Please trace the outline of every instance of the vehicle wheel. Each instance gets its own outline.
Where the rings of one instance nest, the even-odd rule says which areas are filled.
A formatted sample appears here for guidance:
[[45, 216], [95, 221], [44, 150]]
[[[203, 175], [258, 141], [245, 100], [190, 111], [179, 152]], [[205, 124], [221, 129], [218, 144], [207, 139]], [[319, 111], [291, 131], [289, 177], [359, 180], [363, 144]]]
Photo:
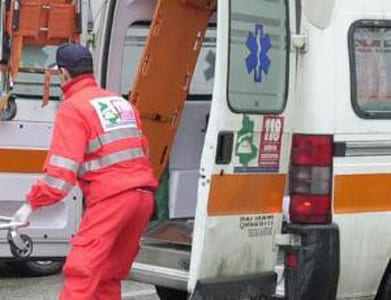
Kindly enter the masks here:
[[157, 294], [161, 300], [187, 300], [188, 298], [188, 293], [185, 291], [168, 288], [160, 286], [155, 286]]
[[391, 299], [391, 273], [388, 273], [384, 279], [381, 284], [380, 289], [375, 299], [376, 300], [387, 300]]
[[24, 261], [16, 261], [10, 262], [11, 267], [15, 269], [21, 276], [48, 276], [57, 274], [62, 271], [62, 266], [63, 268], [64, 261], [38, 261], [26, 260]]

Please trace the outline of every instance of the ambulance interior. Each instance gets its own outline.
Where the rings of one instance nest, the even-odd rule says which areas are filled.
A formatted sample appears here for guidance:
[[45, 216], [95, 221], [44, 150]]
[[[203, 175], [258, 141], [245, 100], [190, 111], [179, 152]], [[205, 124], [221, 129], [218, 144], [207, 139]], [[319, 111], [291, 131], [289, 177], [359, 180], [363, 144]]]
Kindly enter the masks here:
[[[152, 221], [148, 230], [143, 238], [143, 246], [138, 257], [137, 262], [133, 268], [133, 278], [152, 283], [157, 281], [150, 276], [144, 278], [138, 271], [140, 266], [144, 264], [151, 264], [164, 267], [178, 269], [188, 272], [189, 268], [193, 226], [193, 221], [196, 207], [200, 162], [207, 127], [212, 96], [215, 63], [216, 27], [216, 16], [212, 14], [191, 82], [190, 88], [169, 158], [168, 166], [162, 177], [157, 195], [158, 210], [157, 215], [158, 220]], [[107, 88], [122, 94], [126, 99], [132, 93], [131, 88], [137, 75], [138, 67], [142, 56], [149, 31], [151, 20], [145, 18], [145, 6], [140, 14], [144, 17], [135, 16], [137, 9], [133, 8], [130, 18], [127, 3], [118, 3], [113, 20], [110, 47], [102, 61], [106, 61], [107, 65], [103, 67], [103, 81]], [[171, 287], [186, 289], [186, 283], [182, 282]], [[153, 1], [148, 1], [151, 5], [150, 13], [153, 13]], [[170, 101], [162, 97], [161, 101]], [[162, 77], [167, 75], [161, 73]]]
[[[195, 208], [196, 202], [200, 160], [207, 126], [212, 95], [214, 71], [216, 32], [215, 24], [211, 24], [207, 32], [194, 75], [189, 93], [175, 139], [174, 145], [171, 153], [168, 166], [169, 188], [169, 217], [173, 219], [194, 217]], [[141, 22], [132, 25], [128, 28], [124, 45], [124, 49], [123, 58], [121, 63], [122, 69], [120, 72], [112, 72], [118, 76], [111, 76], [106, 86], [111, 87], [110, 80], [121, 81], [120, 92], [126, 99], [131, 92], [129, 86], [136, 74], [139, 61], [141, 57], [149, 28], [149, 23], [145, 22]]]

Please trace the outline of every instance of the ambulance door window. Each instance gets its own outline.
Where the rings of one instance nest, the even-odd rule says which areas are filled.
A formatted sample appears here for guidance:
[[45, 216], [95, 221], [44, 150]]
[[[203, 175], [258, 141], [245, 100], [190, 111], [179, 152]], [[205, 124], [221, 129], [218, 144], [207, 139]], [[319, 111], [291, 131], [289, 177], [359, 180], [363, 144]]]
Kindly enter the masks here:
[[[216, 35], [216, 27], [214, 23], [209, 25], [209, 28], [206, 33], [194, 74], [193, 75], [189, 93], [188, 100], [211, 100], [211, 96], [213, 87], [215, 55]], [[149, 32], [150, 24], [149, 22], [138, 22], [129, 26], [125, 39], [122, 69], [121, 84], [121, 92], [123, 96], [127, 98], [130, 92], [137, 74], [139, 63], [142, 56]]]
[[[231, 0], [230, 27], [229, 37], [230, 41], [228, 83], [228, 101], [232, 110], [236, 112], [259, 113], [281, 113], [284, 109], [287, 96], [287, 91], [289, 55], [289, 32], [288, 5], [287, 1], [253, 0]], [[251, 81], [247, 79], [250, 73], [254, 77]]]
[[352, 25], [349, 34], [349, 40], [351, 63], [351, 86], [352, 102], [354, 110], [360, 117], [367, 118], [391, 118], [391, 21], [358, 21]]
[[121, 86], [121, 93], [126, 99], [130, 92], [135, 80], [140, 60], [141, 59], [146, 42], [150, 25], [150, 22], [141, 22], [130, 25], [127, 31], [125, 38], [122, 65]]

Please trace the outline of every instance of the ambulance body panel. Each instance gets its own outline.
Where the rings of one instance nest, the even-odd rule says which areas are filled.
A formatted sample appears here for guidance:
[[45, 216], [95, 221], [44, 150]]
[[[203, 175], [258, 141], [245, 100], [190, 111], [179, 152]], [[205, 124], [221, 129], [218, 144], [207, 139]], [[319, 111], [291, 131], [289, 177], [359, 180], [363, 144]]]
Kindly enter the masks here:
[[[337, 299], [373, 299], [381, 288], [380, 282], [391, 276], [386, 272], [391, 252], [391, 241], [389, 237], [391, 216], [388, 198], [389, 193], [391, 164], [390, 160], [391, 122], [388, 114], [391, 85], [390, 58], [388, 50], [390, 37], [390, 21], [391, 17], [390, 4], [386, 1], [328, 1], [331, 13], [329, 22], [317, 22], [317, 18], [322, 18], [315, 11], [319, 1], [302, 1], [303, 11], [300, 31], [308, 38], [305, 50], [298, 57], [296, 106], [294, 132], [301, 135], [324, 135], [333, 137], [332, 184], [332, 220], [338, 228], [340, 245], [338, 258], [339, 264]], [[379, 28], [378, 32], [372, 28]]]

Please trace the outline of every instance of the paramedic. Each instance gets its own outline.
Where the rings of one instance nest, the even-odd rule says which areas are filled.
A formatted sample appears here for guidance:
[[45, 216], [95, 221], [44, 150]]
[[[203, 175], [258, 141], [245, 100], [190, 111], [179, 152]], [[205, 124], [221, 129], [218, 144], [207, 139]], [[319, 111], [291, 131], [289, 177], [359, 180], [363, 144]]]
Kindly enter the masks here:
[[64, 266], [64, 286], [59, 299], [66, 300], [121, 299], [120, 279], [126, 279], [132, 263], [139, 249], [139, 241], [152, 213], [154, 204], [153, 195], [158, 183], [153, 175], [152, 166], [147, 158], [148, 142], [141, 130], [140, 116], [135, 108], [126, 100], [98, 86], [93, 76], [93, 65], [91, 53], [83, 46], [75, 44], [63, 44], [56, 51], [56, 62], [64, 95], [64, 101], [60, 106], [56, 117], [51, 145], [44, 167], [45, 176], [34, 185], [26, 197], [26, 202], [15, 214], [14, 221], [26, 223], [32, 211], [56, 203], [65, 197], [77, 183], [84, 195], [87, 207], [76, 236], [71, 239], [71, 248]]

